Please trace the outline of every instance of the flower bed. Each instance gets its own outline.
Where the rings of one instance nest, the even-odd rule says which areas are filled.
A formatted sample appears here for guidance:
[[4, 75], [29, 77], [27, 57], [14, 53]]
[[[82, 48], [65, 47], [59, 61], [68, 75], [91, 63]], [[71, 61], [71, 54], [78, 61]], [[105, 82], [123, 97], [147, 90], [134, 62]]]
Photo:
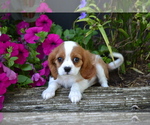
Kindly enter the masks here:
[[[16, 26], [16, 27], [11, 25], [11, 27], [9, 27], [9, 19], [10, 13], [7, 18], [1, 17], [2, 21], [1, 22], [0, 49], [0, 101], [1, 102], [0, 109], [2, 109], [2, 104], [4, 100], [4, 96], [2, 95], [6, 93], [8, 87], [11, 87], [11, 89], [15, 87], [30, 87], [41, 86], [45, 84], [48, 77], [50, 73], [50, 71], [48, 67], [47, 57], [50, 52], [57, 46], [63, 42], [63, 41], [58, 34], [53, 34], [55, 33], [50, 32], [50, 30], [52, 26], [52, 20], [47, 17], [47, 16], [43, 14], [39, 16], [40, 17], [36, 19], [34, 27], [31, 27], [30, 24], [24, 21], [19, 22]], [[15, 34], [16, 38], [8, 31], [11, 30], [12, 32], [16, 32], [18, 34]]]

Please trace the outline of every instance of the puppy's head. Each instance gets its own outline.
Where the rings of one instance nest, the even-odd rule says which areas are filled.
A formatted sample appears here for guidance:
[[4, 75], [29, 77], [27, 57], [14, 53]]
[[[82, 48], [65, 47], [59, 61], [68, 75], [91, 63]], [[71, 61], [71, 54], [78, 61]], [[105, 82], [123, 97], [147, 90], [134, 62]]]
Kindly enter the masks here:
[[91, 79], [96, 74], [96, 70], [93, 64], [92, 65], [93, 55], [91, 53], [85, 50], [80, 46], [76, 43], [71, 41], [66, 41], [59, 46], [54, 49], [49, 55], [48, 59], [49, 65], [51, 72], [51, 74], [56, 80], [58, 75], [62, 76], [65, 75], [76, 75], [80, 73], [83, 78], [86, 79]]

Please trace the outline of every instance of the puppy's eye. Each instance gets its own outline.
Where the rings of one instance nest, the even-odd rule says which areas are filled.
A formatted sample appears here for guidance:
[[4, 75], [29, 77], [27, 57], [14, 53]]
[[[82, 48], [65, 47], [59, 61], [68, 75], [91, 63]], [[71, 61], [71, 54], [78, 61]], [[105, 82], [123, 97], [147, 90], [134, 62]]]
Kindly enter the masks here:
[[73, 58], [73, 62], [75, 63], [79, 62], [80, 59], [78, 57], [74, 57], [76, 58]]
[[59, 63], [63, 62], [63, 58], [62, 57], [59, 57], [57, 58], [58, 62], [61, 62]]

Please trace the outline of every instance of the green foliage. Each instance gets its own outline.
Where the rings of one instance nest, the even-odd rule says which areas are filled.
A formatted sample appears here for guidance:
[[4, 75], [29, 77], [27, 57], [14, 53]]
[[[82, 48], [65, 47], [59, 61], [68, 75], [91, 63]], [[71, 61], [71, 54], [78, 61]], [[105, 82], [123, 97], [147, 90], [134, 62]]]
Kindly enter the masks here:
[[29, 84], [29, 83], [33, 83], [33, 81], [31, 80], [32, 79], [24, 75], [18, 75], [18, 83], [20, 83], [20, 87], [23, 86], [25, 86]]
[[148, 72], [150, 72], [150, 63], [147, 64], [148, 68]]
[[37, 33], [36, 36], [40, 37], [40, 41], [43, 43], [45, 39], [48, 34], [48, 32], [39, 32], [41, 33]]

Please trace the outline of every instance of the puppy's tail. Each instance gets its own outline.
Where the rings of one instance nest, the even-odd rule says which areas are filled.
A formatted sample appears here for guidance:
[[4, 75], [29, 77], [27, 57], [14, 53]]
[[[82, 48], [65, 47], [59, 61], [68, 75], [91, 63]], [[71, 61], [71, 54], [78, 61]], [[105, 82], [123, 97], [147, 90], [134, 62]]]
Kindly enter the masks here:
[[122, 62], [123, 64], [124, 59], [122, 55], [123, 54], [113, 52], [112, 54], [115, 58], [119, 58], [113, 62], [112, 62], [108, 64], [108, 68], [110, 71], [115, 69], [119, 67], [120, 65], [121, 67]]

